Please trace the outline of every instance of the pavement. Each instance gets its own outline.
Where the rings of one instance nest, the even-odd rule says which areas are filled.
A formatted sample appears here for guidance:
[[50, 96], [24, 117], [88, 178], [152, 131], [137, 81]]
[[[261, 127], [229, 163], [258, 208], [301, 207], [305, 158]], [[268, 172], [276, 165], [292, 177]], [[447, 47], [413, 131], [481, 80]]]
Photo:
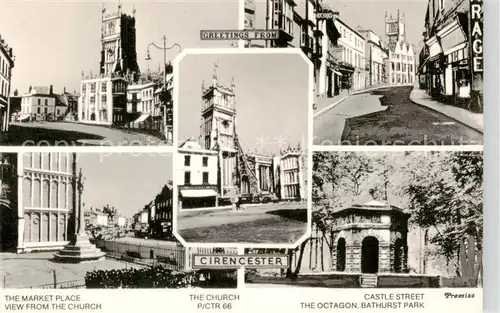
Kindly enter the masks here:
[[482, 132], [433, 108], [417, 104], [410, 99], [410, 94], [413, 86], [390, 86], [351, 95], [331, 108], [314, 116], [314, 132], [313, 145], [475, 145], [482, 144], [483, 137]]
[[382, 88], [387, 87], [387, 84], [381, 84], [377, 85], [373, 85], [363, 89], [357, 90], [343, 90], [337, 95], [333, 97], [328, 98], [328, 97], [318, 99], [315, 104], [314, 112], [313, 113], [314, 117], [315, 117], [331, 109], [340, 103], [345, 100], [350, 96]]
[[9, 253], [0, 253], [1, 274], [3, 276], [0, 281], [1, 288], [48, 288], [42, 285], [52, 285], [54, 281], [54, 272], [55, 270], [57, 283], [63, 283], [68, 285], [77, 286], [82, 284], [85, 276], [88, 271], [99, 270], [121, 269], [135, 267], [137, 268], [141, 266], [110, 259], [106, 259], [99, 261], [85, 263], [75, 264], [57, 263], [52, 261], [54, 252], [36, 252], [32, 253], [21, 254]]
[[8, 136], [5, 140], [7, 144], [11, 145], [32, 146], [37, 145], [54, 146], [52, 145], [63, 146], [129, 146], [133, 145], [137, 146], [150, 145], [163, 145], [166, 143], [161, 139], [152, 135], [134, 130], [98, 125], [94, 125], [70, 122], [34, 122], [24, 123], [16, 122], [10, 124]]
[[410, 100], [418, 104], [439, 112], [464, 124], [481, 132], [482, 133], [484, 129], [484, 119], [482, 113], [477, 113], [471, 112], [465, 109], [461, 108], [455, 106], [442, 103], [431, 98], [425, 91], [416, 87], [411, 90], [410, 96]]

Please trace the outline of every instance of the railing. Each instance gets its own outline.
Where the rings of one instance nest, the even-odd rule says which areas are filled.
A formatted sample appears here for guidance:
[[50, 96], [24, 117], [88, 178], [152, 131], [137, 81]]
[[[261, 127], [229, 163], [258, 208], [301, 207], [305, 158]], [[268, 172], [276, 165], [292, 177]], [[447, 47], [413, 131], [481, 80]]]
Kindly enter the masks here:
[[[53, 282], [48, 284], [36, 285], [28, 286], [14, 287], [12, 288], [27, 289], [76, 289], [85, 288], [85, 279], [72, 280], [68, 281], [57, 281], [57, 271], [52, 269]], [[5, 276], [4, 274], [3, 280], [3, 284], [2, 288], [8, 288], [11, 287], [7, 285]]]
[[149, 241], [133, 243], [124, 243], [112, 241], [97, 240], [95, 243], [97, 247], [106, 252], [107, 256], [122, 260], [128, 262], [149, 266], [163, 265], [173, 270], [183, 270], [185, 267], [185, 249], [180, 243], [164, 241]]

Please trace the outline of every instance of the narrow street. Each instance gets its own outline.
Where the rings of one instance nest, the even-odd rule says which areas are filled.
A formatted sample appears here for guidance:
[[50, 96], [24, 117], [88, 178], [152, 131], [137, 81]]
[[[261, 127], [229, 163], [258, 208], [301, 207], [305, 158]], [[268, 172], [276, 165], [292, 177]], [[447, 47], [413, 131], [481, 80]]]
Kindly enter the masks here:
[[405, 86], [397, 86], [380, 89], [373, 91], [351, 96], [330, 110], [323, 113], [314, 118], [314, 132], [313, 145], [473, 145], [482, 144], [483, 136], [480, 132], [456, 121], [445, 115], [414, 103], [408, 98], [413, 87]]
[[5, 140], [4, 144], [8, 145], [25, 146], [129, 146], [166, 145], [165, 141], [148, 133], [137, 130], [133, 130], [94, 125], [66, 122], [35, 122], [31, 123], [11, 123], [9, 127], [9, 132]]

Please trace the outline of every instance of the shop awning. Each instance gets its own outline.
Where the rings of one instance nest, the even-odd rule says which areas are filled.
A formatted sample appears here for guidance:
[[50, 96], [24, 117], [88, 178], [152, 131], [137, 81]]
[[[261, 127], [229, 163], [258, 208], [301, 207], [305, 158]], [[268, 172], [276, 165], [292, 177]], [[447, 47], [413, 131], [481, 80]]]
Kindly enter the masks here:
[[20, 115], [18, 118], [17, 116], [17, 121], [24, 121], [28, 119], [29, 119], [30, 115], [28, 114], [24, 114]]
[[190, 190], [180, 190], [181, 196], [185, 198], [198, 198], [209, 197], [213, 197], [217, 196], [217, 194], [215, 190], [211, 189], [192, 189]]
[[456, 47], [466, 42], [467, 40], [464, 30], [462, 30], [461, 26], [458, 20], [454, 20], [451, 24], [448, 25], [439, 32], [437, 33], [440, 38], [441, 45], [444, 55], [451, 53], [454, 49]]
[[150, 115], [150, 114], [145, 113], [147, 114], [142, 114], [133, 122], [136, 123], [140, 123], [145, 121]]

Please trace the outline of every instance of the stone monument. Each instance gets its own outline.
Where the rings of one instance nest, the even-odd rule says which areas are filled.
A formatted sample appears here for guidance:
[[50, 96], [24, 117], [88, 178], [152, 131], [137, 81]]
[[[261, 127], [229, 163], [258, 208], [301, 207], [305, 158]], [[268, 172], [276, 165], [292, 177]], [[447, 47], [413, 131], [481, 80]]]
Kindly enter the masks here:
[[80, 168], [80, 171], [78, 177], [74, 177], [77, 193], [77, 197], [75, 205], [75, 220], [76, 232], [70, 243], [56, 253], [54, 255], [54, 260], [59, 262], [76, 263], [91, 261], [103, 260], [106, 254], [94, 245], [90, 243], [89, 238], [85, 231], [84, 214], [82, 206], [81, 196], [83, 191], [83, 176]]

